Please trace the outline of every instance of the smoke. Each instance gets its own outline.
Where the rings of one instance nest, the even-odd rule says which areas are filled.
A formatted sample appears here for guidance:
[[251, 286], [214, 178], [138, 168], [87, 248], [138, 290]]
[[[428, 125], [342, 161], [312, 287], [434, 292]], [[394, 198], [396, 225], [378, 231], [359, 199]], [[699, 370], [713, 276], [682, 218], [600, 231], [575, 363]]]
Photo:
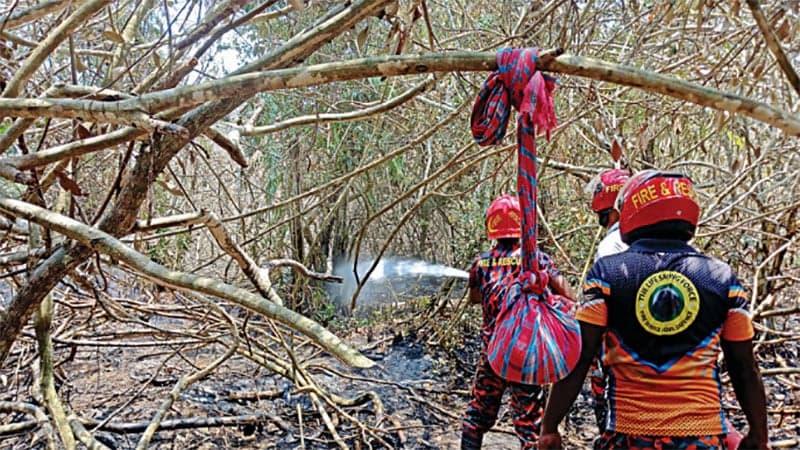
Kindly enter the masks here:
[[400, 258], [381, 258], [365, 282], [364, 278], [375, 260], [360, 260], [357, 265], [358, 281], [354, 272], [353, 260], [343, 260], [334, 265], [334, 274], [343, 277], [343, 284], [328, 284], [328, 295], [342, 308], [348, 309], [360, 281], [364, 283], [356, 301], [357, 307], [372, 307], [382, 304], [403, 301], [416, 296], [431, 295], [437, 292], [445, 278], [468, 279], [468, 272], [459, 269], [416, 259]]

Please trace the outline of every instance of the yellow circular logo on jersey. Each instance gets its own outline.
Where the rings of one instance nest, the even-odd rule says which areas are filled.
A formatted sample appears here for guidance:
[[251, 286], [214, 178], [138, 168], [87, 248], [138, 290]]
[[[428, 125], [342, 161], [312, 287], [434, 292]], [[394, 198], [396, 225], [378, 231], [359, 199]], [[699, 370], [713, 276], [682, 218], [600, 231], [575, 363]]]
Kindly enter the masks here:
[[697, 317], [700, 305], [699, 294], [694, 284], [683, 274], [673, 271], [660, 271], [647, 278], [638, 289], [635, 306], [636, 316], [639, 323], [649, 332], [656, 335], [674, 335], [687, 329]]

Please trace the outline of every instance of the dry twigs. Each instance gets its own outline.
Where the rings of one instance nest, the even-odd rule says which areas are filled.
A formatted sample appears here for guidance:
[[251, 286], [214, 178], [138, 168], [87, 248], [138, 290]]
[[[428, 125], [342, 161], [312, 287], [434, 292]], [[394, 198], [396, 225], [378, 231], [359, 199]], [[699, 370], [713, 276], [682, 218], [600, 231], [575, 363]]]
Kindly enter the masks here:
[[[474, 152], [468, 130], [468, 110], [500, 47], [547, 45], [565, 49], [565, 53], [544, 52], [537, 65], [560, 77], [557, 95], [559, 126], [549, 142], [540, 141], [540, 201], [545, 249], [576, 286], [588, 268], [597, 234], [581, 188], [588, 178], [613, 164], [607, 152], [615, 140], [623, 150], [621, 165], [632, 169], [665, 168], [686, 172], [696, 181], [704, 211], [695, 245], [733, 265], [750, 296], [758, 333], [756, 346], [771, 395], [776, 447], [792, 444], [793, 413], [779, 402], [797, 401], [798, 255], [800, 172], [796, 61], [798, 10], [791, 2], [682, 2], [543, 2], [535, 8], [480, 0], [460, 4], [423, 1], [358, 0], [349, 2], [206, 1], [14, 0], [0, 11], [0, 194], [0, 376], [5, 404], [0, 445], [143, 447], [172, 439], [172, 445], [251, 445], [283, 439], [286, 446], [337, 448], [446, 445], [456, 438], [432, 434], [457, 422], [469, 363], [444, 371], [457, 378], [431, 378], [448, 388], [412, 384], [429, 376], [348, 371], [326, 356], [328, 351], [366, 366], [368, 361], [323, 326], [352, 333], [353, 343], [385, 325], [395, 330], [368, 350], [377, 358], [394, 358], [405, 342], [390, 344], [401, 328], [413, 327], [426, 351], [471, 347], [477, 313], [464, 300], [424, 293], [425, 311], [411, 319], [384, 316], [343, 318], [329, 284], [357, 269], [355, 261], [397, 255], [464, 269], [483, 246], [482, 219], [486, 204], [499, 193], [515, 191], [513, 155], [506, 146]], [[358, 288], [351, 301], [374, 301], [369, 290]], [[208, 304], [187, 295], [205, 295], [225, 302]], [[390, 362], [411, 371], [420, 360]], [[48, 228], [39, 242], [32, 221]], [[269, 402], [249, 393], [270, 393]], [[470, 361], [464, 352], [449, 357]]]

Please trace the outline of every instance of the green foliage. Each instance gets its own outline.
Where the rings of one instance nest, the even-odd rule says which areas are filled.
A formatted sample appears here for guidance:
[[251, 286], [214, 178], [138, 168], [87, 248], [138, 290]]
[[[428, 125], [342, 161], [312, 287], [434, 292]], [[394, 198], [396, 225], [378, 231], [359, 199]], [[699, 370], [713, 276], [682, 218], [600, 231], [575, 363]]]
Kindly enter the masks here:
[[337, 319], [338, 313], [336, 305], [332, 302], [326, 302], [321, 304], [319, 308], [315, 311], [313, 315], [314, 319], [324, 325], [328, 325], [329, 324], [336, 319]]
[[390, 181], [398, 185], [402, 184], [405, 180], [404, 171], [404, 161], [403, 157], [399, 156], [394, 158], [390, 161], [388, 166]]

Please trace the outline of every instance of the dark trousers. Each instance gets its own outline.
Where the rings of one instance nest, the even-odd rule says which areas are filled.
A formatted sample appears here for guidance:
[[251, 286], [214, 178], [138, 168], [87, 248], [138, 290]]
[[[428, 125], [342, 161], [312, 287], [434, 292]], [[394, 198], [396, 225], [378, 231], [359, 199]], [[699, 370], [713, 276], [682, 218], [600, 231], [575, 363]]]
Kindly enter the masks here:
[[508, 390], [511, 396], [510, 403], [514, 428], [522, 443], [522, 448], [535, 448], [538, 438], [543, 410], [544, 399], [542, 387], [534, 385], [527, 385], [508, 382], [495, 374], [488, 362], [485, 353], [482, 353], [478, 364], [472, 391], [472, 398], [469, 404], [462, 423], [462, 449], [480, 449], [483, 435], [495, 424], [504, 392]]
[[602, 360], [603, 354], [601, 350], [599, 355], [594, 357], [590, 366], [589, 375], [591, 387], [591, 393], [596, 421], [599, 433], [602, 434], [605, 430], [608, 407], [607, 401], [605, 396], [606, 380], [605, 368], [602, 365]]

